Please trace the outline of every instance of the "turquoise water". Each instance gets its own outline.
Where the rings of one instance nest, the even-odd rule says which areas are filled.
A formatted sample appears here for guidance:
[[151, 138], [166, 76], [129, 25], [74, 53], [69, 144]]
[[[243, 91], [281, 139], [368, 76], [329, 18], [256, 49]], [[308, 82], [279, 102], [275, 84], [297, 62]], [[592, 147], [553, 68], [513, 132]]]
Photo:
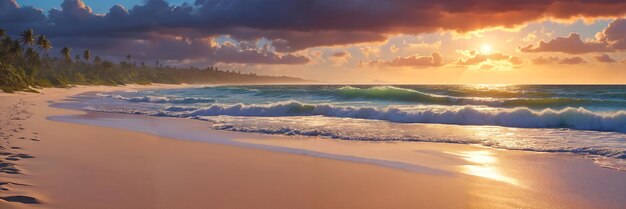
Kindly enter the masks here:
[[626, 168], [626, 86], [545, 86], [485, 85], [435, 85], [383, 86], [361, 85], [357, 86], [335, 85], [261, 85], [257, 86], [214, 86], [201, 88], [102, 93], [90, 100], [87, 109], [98, 111], [153, 115], [157, 116], [191, 118], [206, 121], [215, 129], [273, 134], [318, 136], [340, 139], [386, 141], [390, 140], [471, 143], [501, 148], [551, 152], [568, 152], [589, 156], [604, 166], [620, 169]]

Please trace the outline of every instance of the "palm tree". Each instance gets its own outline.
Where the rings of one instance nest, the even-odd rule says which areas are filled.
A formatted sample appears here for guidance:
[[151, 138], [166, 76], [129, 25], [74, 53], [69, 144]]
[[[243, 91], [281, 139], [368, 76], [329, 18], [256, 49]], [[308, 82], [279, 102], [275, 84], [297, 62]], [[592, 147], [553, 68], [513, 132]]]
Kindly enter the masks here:
[[67, 62], [71, 62], [71, 48], [65, 47], [61, 50], [62, 55], [64, 56], [64, 60]]
[[36, 51], [32, 48], [28, 48], [26, 51], [24, 56], [28, 59], [31, 60], [33, 60], [38, 57], [38, 55]]
[[128, 61], [129, 66], [132, 58], [132, 55], [130, 54], [129, 53], [126, 57]]
[[91, 56], [91, 51], [87, 50], [85, 50], [83, 54], [83, 57], [86, 61], [87, 62], [90, 60]]
[[46, 58], [48, 55], [48, 51], [53, 48], [52, 43], [43, 35], [41, 35], [38, 37], [37, 44], [43, 51]]
[[5, 30], [4, 29], [0, 29], [0, 38], [3, 40], [0, 40], [0, 60], [4, 60], [5, 57], [8, 57], [10, 48], [13, 42], [11, 38], [8, 36], [7, 35]]
[[22, 55], [22, 48], [20, 42], [18, 40], [14, 40], [11, 44], [10, 48], [9, 49], [9, 54], [10, 54], [15, 58], [16, 58]]
[[35, 40], [35, 35], [34, 37], [33, 29], [28, 29], [26, 30], [20, 34], [22, 43], [26, 46], [29, 47], [30, 47], [34, 44]]
[[38, 62], [40, 61], [39, 58], [39, 54], [32, 48], [30, 47], [26, 49], [24, 56], [26, 61], [28, 62], [29, 66], [28, 66], [24, 68], [29, 79], [32, 81], [36, 80], [38, 78], [39, 70], [41, 68], [35, 67]]
[[102, 61], [102, 59], [98, 56], [97, 55], [94, 59], [94, 63], [96, 64], [100, 64]]

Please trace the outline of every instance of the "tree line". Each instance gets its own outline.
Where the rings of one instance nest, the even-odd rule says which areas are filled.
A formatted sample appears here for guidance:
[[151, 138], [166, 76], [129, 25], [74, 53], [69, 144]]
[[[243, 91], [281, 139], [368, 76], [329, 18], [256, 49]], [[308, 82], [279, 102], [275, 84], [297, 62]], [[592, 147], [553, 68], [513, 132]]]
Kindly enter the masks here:
[[72, 48], [64, 47], [59, 50], [61, 57], [53, 57], [48, 55], [55, 48], [50, 40], [44, 35], [36, 35], [32, 29], [25, 30], [15, 39], [10, 37], [6, 30], [0, 29], [0, 89], [6, 92], [21, 91], [35, 91], [39, 88], [52, 87], [69, 87], [75, 85], [112, 85], [160, 83], [169, 84], [192, 83], [287, 83], [303, 82], [299, 78], [259, 75], [252, 73], [247, 74], [231, 71], [223, 71], [211, 66], [203, 69], [193, 67], [187, 68], [181, 68], [166, 66], [157, 60], [154, 66], [148, 66], [142, 62], [138, 65], [130, 54], [126, 56], [126, 60], [115, 64], [98, 56], [92, 57], [92, 52], [88, 50], [78, 53], [72, 59]]

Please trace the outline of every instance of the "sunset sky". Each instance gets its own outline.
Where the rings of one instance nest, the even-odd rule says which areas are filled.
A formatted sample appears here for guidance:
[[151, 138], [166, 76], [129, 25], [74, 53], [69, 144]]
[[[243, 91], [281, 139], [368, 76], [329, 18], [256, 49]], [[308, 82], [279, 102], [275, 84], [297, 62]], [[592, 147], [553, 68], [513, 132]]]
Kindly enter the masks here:
[[221, 68], [266, 74], [285, 75], [338, 83], [626, 83], [626, 18], [626, 0], [570, 0], [566, 1], [550, 0], [503, 1], [473, 0], [345, 0], [341, 1], [329, 0], [146, 0], [109, 1], [95, 0], [0, 0], [0, 27], [6, 29], [13, 36], [28, 28], [34, 28], [37, 34], [45, 34], [53, 41], [56, 53], [64, 46], [70, 46], [75, 54], [87, 48], [103, 58], [119, 61], [128, 54], [132, 54], [136, 61], [152, 65], [158, 60], [173, 66], [192, 66], [203, 67], [214, 65]]

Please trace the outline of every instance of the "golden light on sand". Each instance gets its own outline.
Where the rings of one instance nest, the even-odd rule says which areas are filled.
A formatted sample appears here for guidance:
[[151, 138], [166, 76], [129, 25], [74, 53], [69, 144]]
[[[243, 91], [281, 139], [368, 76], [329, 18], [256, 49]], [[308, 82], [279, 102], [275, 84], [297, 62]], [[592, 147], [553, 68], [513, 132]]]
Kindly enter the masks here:
[[466, 151], [468, 152], [455, 153], [451, 153], [460, 156], [467, 161], [474, 164], [470, 165], [466, 165], [462, 166], [462, 172], [466, 174], [486, 178], [514, 185], [520, 185], [517, 179], [504, 175], [498, 168], [495, 164], [497, 163], [497, 159], [492, 151]]

